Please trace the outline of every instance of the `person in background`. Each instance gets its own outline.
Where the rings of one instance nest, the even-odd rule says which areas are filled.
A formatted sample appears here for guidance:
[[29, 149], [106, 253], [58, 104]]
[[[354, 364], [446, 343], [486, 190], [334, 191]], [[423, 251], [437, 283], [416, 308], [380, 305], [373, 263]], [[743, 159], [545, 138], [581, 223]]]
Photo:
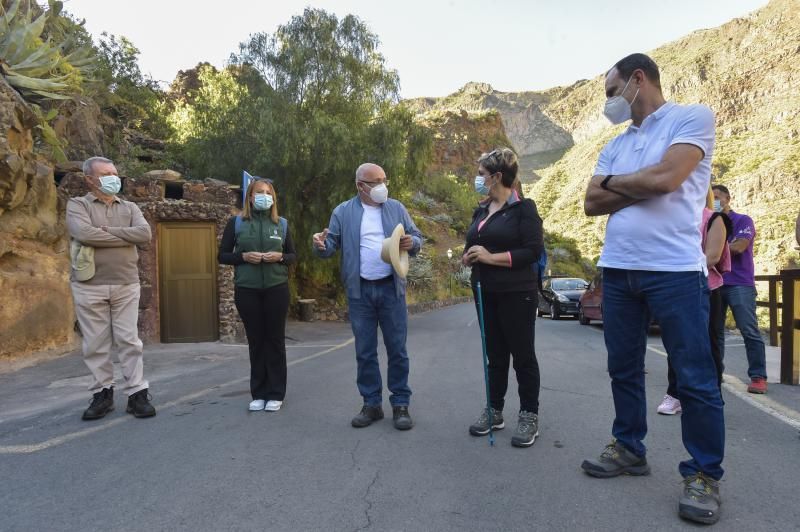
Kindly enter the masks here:
[[[729, 191], [724, 185], [713, 185], [715, 200], [719, 201], [721, 209], [730, 219], [733, 225], [733, 233], [729, 238], [729, 245], [732, 257], [730, 272], [723, 274], [722, 301], [722, 316], [723, 322], [729, 307], [732, 311], [735, 322], [743, 337], [748, 363], [748, 374], [751, 381], [747, 392], [764, 395], [767, 391], [766, 350], [764, 342], [759, 330], [756, 314], [756, 294], [753, 253], [753, 246], [756, 235], [756, 229], [752, 219], [748, 216], [733, 211], [731, 207], [731, 196]], [[718, 339], [724, 357], [724, 327], [718, 332]]]
[[376, 164], [364, 163], [356, 171], [355, 180], [356, 196], [338, 205], [332, 213], [328, 227], [312, 236], [312, 252], [320, 258], [330, 258], [341, 248], [341, 274], [347, 294], [349, 315], [355, 340], [357, 367], [357, 386], [363, 401], [362, 409], [350, 422], [354, 428], [363, 428], [384, 417], [382, 405], [382, 383], [377, 351], [378, 343], [377, 329], [380, 325], [388, 357], [387, 385], [391, 392], [390, 401], [392, 406], [394, 427], [399, 430], [409, 430], [414, 426], [409, 411], [411, 390], [408, 384], [409, 360], [406, 348], [407, 332], [406, 280], [393, 272], [392, 267], [381, 259], [382, 242], [401, 223], [406, 233], [400, 240], [400, 249], [414, 256], [421, 250], [422, 236], [402, 203], [388, 197], [388, 182], [384, 170]]
[[[724, 327], [724, 316], [722, 315], [721, 288], [723, 281], [722, 275], [730, 270], [730, 252], [727, 242], [728, 237], [732, 232], [732, 224], [725, 214], [719, 211], [719, 204], [714, 198], [710, 188], [708, 202], [704, 210], [700, 229], [702, 233], [702, 245], [708, 270], [708, 283], [710, 292], [709, 301], [709, 333], [711, 345], [711, 351], [717, 371], [718, 383], [721, 386], [724, 367], [719, 339], [720, 328]], [[668, 386], [667, 393], [657, 408], [657, 413], [665, 415], [673, 415], [678, 413], [682, 410], [677, 391], [677, 381], [673, 367], [668, 358]]]
[[471, 225], [467, 232], [462, 264], [472, 267], [472, 288], [477, 292], [477, 282], [481, 282], [485, 336], [489, 365], [490, 406], [483, 410], [478, 420], [469, 427], [469, 433], [475, 436], [487, 435], [491, 428], [497, 430], [504, 428], [503, 410], [511, 358], [517, 379], [520, 403], [517, 428], [511, 439], [512, 446], [531, 447], [539, 433], [539, 405], [540, 375], [534, 347], [536, 310], [538, 297], [536, 263], [543, 249], [542, 221], [532, 200], [521, 198], [515, 187], [518, 165], [517, 155], [509, 148], [500, 148], [481, 156], [478, 161], [478, 175], [475, 179], [476, 192], [487, 196], [474, 212]]
[[587, 188], [584, 207], [588, 216], [608, 215], [605, 240], [598, 266], [603, 268], [603, 301], [604, 333], [615, 413], [612, 429], [613, 439], [597, 457], [584, 460], [581, 466], [585, 473], [598, 478], [650, 474], [644, 441], [647, 431], [647, 417], [644, 364], [650, 316], [658, 320], [666, 350], [674, 368], [683, 409], [681, 419], [682, 441], [691, 458], [678, 464], [684, 482], [677, 510], [681, 518], [708, 524], [716, 522], [720, 516], [719, 481], [722, 477], [725, 436], [723, 406], [708, 336], [709, 293], [701, 242], [700, 224], [711, 176], [711, 163], [715, 141], [715, 114], [705, 105], [681, 105], [664, 100], [658, 66], [649, 56], [637, 52], [619, 60], [605, 76], [605, 115], [613, 124], [632, 123], [604, 147]]
[[218, 260], [221, 264], [234, 265], [235, 304], [244, 325], [248, 343], [251, 370], [250, 385], [252, 400], [249, 405], [249, 411], [278, 411], [282, 406], [287, 388], [287, 371], [285, 333], [289, 303], [288, 266], [296, 260], [295, 248], [285, 219], [279, 216], [276, 190], [271, 180], [255, 177], [247, 188], [242, 215], [229, 218], [219, 246]]
[[798, 247], [800, 247], [800, 212], [796, 220], [795, 229], [795, 236]]
[[83, 358], [93, 377], [90, 386], [93, 396], [90, 406], [83, 414], [83, 420], [100, 419], [113, 410], [114, 370], [110, 354], [112, 342], [118, 346], [118, 355], [128, 397], [126, 412], [139, 418], [152, 417], [157, 412], [150, 402], [149, 383], [144, 379], [142, 343], [138, 335], [138, 319], [140, 288], [137, 246], [151, 241], [151, 231], [138, 206], [117, 196], [121, 188], [121, 181], [116, 168], [111, 160], [101, 157], [91, 157], [83, 163], [83, 170], [90, 192], [84, 196], [70, 199], [67, 206], [66, 225], [70, 237], [75, 244], [92, 250], [94, 272], [83, 277], [73, 261], [71, 286], [77, 319], [82, 337]]

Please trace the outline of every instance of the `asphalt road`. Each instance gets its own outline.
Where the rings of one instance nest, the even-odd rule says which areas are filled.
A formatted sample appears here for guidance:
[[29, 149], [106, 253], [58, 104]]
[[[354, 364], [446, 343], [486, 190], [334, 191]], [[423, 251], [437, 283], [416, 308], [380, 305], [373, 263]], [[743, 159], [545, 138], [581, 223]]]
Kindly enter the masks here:
[[[537, 320], [537, 350], [542, 376], [540, 439], [528, 450], [509, 445], [518, 403], [512, 370], [506, 409], [507, 429], [498, 433], [496, 446], [467, 434], [467, 426], [479, 415], [484, 399], [479, 333], [471, 303], [413, 316], [409, 326], [413, 431], [396, 432], [389, 418], [364, 429], [352, 429], [348, 422], [361, 406], [354, 382], [355, 358], [348, 324], [291, 324], [289, 387], [284, 408], [278, 413], [248, 412], [248, 361], [245, 347], [216, 344], [154, 346], [146, 351], [146, 370], [159, 414], [141, 421], [124, 413], [124, 398], [117, 394], [117, 410], [99, 422], [81, 422], [80, 415], [88, 402], [86, 371], [76, 354], [0, 375], [0, 531], [93, 530], [678, 530], [698, 528], [677, 518], [677, 502], [681, 485], [676, 464], [686, 456], [680, 439], [680, 418], [655, 415], [655, 408], [666, 390], [666, 359], [655, 351], [662, 344], [655, 334], [647, 361], [650, 476], [602, 480], [587, 477], [578, 469], [583, 458], [598, 454], [609, 440], [613, 410], [601, 328], [580, 326], [573, 320]], [[800, 526], [797, 488], [800, 477], [800, 440], [797, 429], [726, 391], [727, 473], [722, 482], [723, 512], [718, 530], [797, 530]], [[787, 388], [777, 392], [795, 398], [800, 392]]]

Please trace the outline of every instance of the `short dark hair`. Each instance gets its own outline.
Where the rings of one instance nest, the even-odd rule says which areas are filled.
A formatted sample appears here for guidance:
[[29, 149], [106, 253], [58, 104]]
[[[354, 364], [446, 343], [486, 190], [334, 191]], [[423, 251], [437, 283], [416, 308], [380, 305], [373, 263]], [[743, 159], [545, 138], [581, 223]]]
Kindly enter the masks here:
[[511, 188], [516, 180], [518, 169], [518, 157], [510, 148], [501, 147], [490, 152], [482, 154], [477, 162], [487, 170], [493, 174], [499, 172], [502, 174], [501, 181], [504, 187]]
[[712, 186], [712, 190], [718, 190], [723, 193], [729, 198], [730, 198], [730, 193], [728, 188], [723, 185], [714, 185]]
[[629, 55], [617, 62], [614, 66], [618, 71], [621, 77], [628, 81], [635, 70], [642, 70], [647, 78], [657, 87], [661, 88], [659, 68], [655, 62], [647, 55], [639, 53]]

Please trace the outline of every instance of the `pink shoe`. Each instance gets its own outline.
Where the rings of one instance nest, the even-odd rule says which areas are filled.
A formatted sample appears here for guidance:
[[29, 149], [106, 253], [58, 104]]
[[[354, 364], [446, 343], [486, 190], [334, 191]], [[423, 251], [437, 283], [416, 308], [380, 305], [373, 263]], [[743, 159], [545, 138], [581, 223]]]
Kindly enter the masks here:
[[666, 394], [659, 405], [657, 409], [658, 414], [669, 415], [674, 415], [681, 412], [682, 410], [681, 404], [679, 400], [675, 398], [668, 394]]
[[756, 394], [766, 394], [768, 386], [766, 379], [762, 377], [754, 377], [751, 379], [751, 383], [748, 387], [748, 392]]

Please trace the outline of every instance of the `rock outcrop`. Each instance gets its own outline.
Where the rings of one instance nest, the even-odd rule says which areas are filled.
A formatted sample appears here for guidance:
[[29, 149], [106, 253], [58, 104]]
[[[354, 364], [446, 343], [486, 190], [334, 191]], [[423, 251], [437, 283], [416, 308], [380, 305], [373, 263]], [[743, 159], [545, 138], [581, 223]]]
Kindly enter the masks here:
[[33, 131], [37, 124], [36, 117], [14, 89], [0, 77], [0, 295], [0, 356], [25, 353], [70, 345], [74, 338], [73, 327], [74, 320], [68, 281], [69, 265], [66, 258], [66, 242], [63, 221], [64, 200], [57, 196], [52, 167], [37, 158], [34, 152]]

